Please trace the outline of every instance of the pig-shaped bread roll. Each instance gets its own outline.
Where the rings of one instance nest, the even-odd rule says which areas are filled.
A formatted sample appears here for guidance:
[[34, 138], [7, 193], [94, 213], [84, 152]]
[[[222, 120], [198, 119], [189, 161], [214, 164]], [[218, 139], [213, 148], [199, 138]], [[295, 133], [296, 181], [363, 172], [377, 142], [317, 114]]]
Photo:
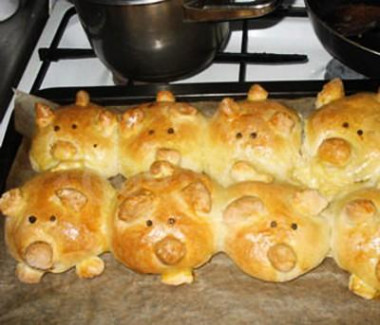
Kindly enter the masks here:
[[89, 95], [84, 91], [79, 91], [76, 96], [76, 102], [72, 105], [59, 107], [58, 109], [53, 110], [45, 104], [37, 103], [35, 108], [36, 114], [36, 131], [33, 138], [30, 153], [30, 159], [33, 169], [39, 171], [78, 168], [88, 168], [92, 169], [105, 177], [110, 177], [118, 174], [118, 122], [115, 114], [97, 105], [90, 103]]
[[156, 102], [142, 104], [125, 112], [122, 116], [120, 130], [120, 172], [126, 177], [148, 170], [151, 164], [155, 161], [164, 160], [179, 166], [197, 171], [202, 171], [202, 155], [203, 141], [206, 125], [206, 119], [197, 109], [186, 103], [176, 102], [172, 93], [168, 91], [160, 91], [157, 95]]
[[205, 175], [178, 168], [165, 161], [158, 161], [152, 164], [150, 171], [135, 176], [126, 181], [118, 196], [119, 205], [112, 224], [111, 247], [114, 257], [129, 268], [140, 273], [161, 274], [163, 283], [174, 285], [193, 282], [192, 270], [207, 262], [215, 252], [217, 239], [214, 226], [215, 220], [211, 213], [212, 209], [212, 183]]
[[269, 184], [257, 182], [245, 182], [234, 185], [227, 189], [226, 202], [223, 214], [223, 220], [226, 228], [225, 233], [224, 250], [243, 271], [252, 276], [267, 281], [281, 282], [293, 279], [307, 272], [320, 264], [329, 251], [329, 225], [319, 214], [326, 206], [328, 202], [315, 191], [282, 184]]
[[97, 256], [109, 249], [108, 224], [116, 202], [116, 192], [108, 182], [93, 172], [82, 170], [47, 172], [38, 175], [26, 183], [22, 187], [13, 189], [3, 194], [0, 200], [0, 210], [6, 217], [5, 239], [10, 253], [18, 262], [16, 273], [20, 281], [28, 283], [38, 283], [45, 272], [59, 273], [63, 272], [75, 266], [77, 275], [82, 278], [89, 278], [102, 274], [104, 267], [104, 262]]
[[372, 188], [367, 188], [356, 191], [336, 200], [326, 212], [332, 223], [332, 237], [331, 244], [333, 256], [339, 266], [350, 273], [349, 289], [358, 295], [370, 300], [380, 295], [380, 188]]
[[216, 113], [211, 119], [209, 128], [205, 159], [205, 171], [213, 178], [217, 179], [222, 185], [227, 186], [233, 183], [250, 180], [270, 182], [275, 178], [282, 180], [291, 180], [292, 171], [299, 158], [299, 152], [301, 144], [301, 128], [300, 119], [296, 112], [276, 101], [267, 99], [268, 93], [260, 86], [256, 84], [250, 88], [247, 100], [237, 102], [229, 97], [222, 100]]
[[338, 79], [334, 79], [325, 85], [323, 89], [318, 95], [316, 103], [317, 110], [305, 121], [305, 136], [303, 148], [304, 166], [296, 171], [296, 176], [309, 187], [316, 188], [324, 195], [332, 197], [342, 190], [354, 185], [374, 182], [380, 177], [380, 94], [370, 93], [360, 93], [345, 97], [342, 81]]

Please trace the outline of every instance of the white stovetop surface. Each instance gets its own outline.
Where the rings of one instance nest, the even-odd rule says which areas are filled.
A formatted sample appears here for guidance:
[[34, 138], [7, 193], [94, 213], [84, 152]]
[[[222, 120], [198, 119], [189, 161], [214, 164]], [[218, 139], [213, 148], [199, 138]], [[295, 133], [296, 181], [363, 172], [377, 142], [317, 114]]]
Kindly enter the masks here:
[[[315, 35], [310, 22], [307, 18], [296, 18], [286, 17], [279, 23], [269, 27], [251, 28], [249, 32], [248, 52], [288, 54], [306, 54], [309, 59], [309, 63], [285, 65], [265, 65], [253, 64], [247, 66], [246, 81], [296, 80], [319, 79], [324, 79], [325, 68], [331, 57], [324, 49]], [[41, 88], [76, 86], [113, 85], [112, 75], [96, 57], [91, 59], [63, 60], [51, 64]], [[238, 80], [239, 64], [220, 64], [216, 63], [194, 77], [175, 83], [208, 82], [232, 82]], [[42, 47], [49, 47], [58, 26], [64, 14], [73, 5], [65, 0], [58, 0], [52, 7], [52, 11], [45, 28], [37, 44], [36, 49]], [[71, 19], [59, 46], [67, 48], [90, 48], [89, 42], [76, 16]], [[41, 65], [42, 64], [35, 49], [32, 55], [22, 78], [17, 88], [22, 91], [29, 92]], [[241, 40], [241, 32], [234, 31], [226, 48], [227, 52], [240, 52]], [[14, 105], [13, 98], [0, 125], [0, 147], [3, 140]], [[295, 6], [304, 6], [303, 0], [295, 0]]]

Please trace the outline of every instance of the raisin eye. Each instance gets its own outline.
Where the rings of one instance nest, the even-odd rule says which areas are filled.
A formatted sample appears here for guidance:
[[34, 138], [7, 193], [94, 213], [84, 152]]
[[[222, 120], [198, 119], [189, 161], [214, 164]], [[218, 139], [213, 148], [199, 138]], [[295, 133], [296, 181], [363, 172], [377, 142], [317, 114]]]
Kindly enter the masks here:
[[173, 128], [169, 128], [167, 131], [168, 134], [174, 134], [174, 129]]
[[60, 128], [57, 124], [55, 127], [54, 125], [54, 131], [57, 132], [61, 129]]
[[72, 124], [72, 129], [77, 129], [77, 124]]
[[151, 129], [151, 130], [148, 131], [149, 136], [150, 135], [152, 135], [156, 132], [155, 131]]
[[31, 224], [35, 223], [37, 220], [38, 219], [34, 216], [29, 216], [29, 218], [28, 219]]
[[348, 122], [344, 122], [342, 125], [342, 127], [347, 128], [349, 127], [349, 123]]
[[175, 224], [176, 220], [173, 218], [169, 218], [168, 220], [168, 224], [172, 225]]
[[56, 217], [57, 216], [54, 215], [50, 216], [50, 220], [51, 222], [55, 222], [56, 221]]
[[147, 226], [150, 227], [154, 224], [153, 223], [151, 220], [147, 220], [146, 223]]
[[359, 136], [363, 135], [363, 130], [359, 129], [358, 131], [357, 129], [357, 133]]
[[243, 133], [239, 132], [237, 133], [236, 134], [236, 138], [238, 139], [242, 138], [242, 134]]
[[251, 138], [254, 139], [257, 137], [257, 133], [256, 132], [252, 132], [250, 135]]
[[293, 230], [297, 230], [298, 229], [298, 225], [296, 223], [292, 223], [291, 226], [291, 227]]
[[94, 148], [98, 148], [96, 147], [99, 145], [95, 144], [93, 146]]
[[277, 227], [277, 222], [276, 221], [272, 221], [270, 225], [271, 228], [273, 228]]

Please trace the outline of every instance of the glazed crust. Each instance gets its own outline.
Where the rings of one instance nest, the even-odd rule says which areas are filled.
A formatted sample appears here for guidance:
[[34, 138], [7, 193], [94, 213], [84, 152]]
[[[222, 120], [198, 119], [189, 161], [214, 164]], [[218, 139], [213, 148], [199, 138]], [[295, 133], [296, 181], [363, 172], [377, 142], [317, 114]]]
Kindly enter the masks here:
[[317, 188], [323, 193], [329, 196], [333, 196], [352, 185], [370, 181], [375, 181], [379, 178], [380, 172], [380, 102], [378, 94], [370, 93], [360, 93], [350, 96], [344, 97], [343, 86], [341, 82], [334, 80], [320, 93], [319, 98], [326, 98], [323, 100], [319, 99], [321, 108], [317, 110], [306, 120], [304, 146], [303, 144], [304, 167], [299, 169], [298, 178], [310, 187]]
[[216, 113], [211, 119], [208, 131], [208, 140], [205, 151], [205, 171], [225, 186], [239, 181], [254, 180], [269, 182], [274, 178], [291, 181], [292, 170], [299, 157], [299, 151], [301, 144], [301, 126], [300, 119], [296, 112], [276, 101], [268, 100], [266, 91], [258, 85], [253, 85], [249, 91], [247, 100], [236, 102], [229, 98], [222, 100]]
[[62, 106], [55, 110], [50, 109], [48, 106], [41, 104], [36, 104], [36, 131], [33, 137], [30, 153], [30, 160], [33, 168], [38, 171], [79, 168], [89, 168], [106, 177], [110, 177], [116, 175], [119, 169], [118, 164], [119, 160], [118, 149], [118, 124], [116, 115], [110, 111], [89, 102], [89, 96], [85, 91], [78, 92], [75, 104], [67, 106]]
[[380, 292], [380, 255], [378, 247], [378, 243], [380, 238], [380, 189], [372, 187], [360, 190], [349, 194], [335, 201], [328, 210], [327, 214], [332, 224], [332, 235], [331, 244], [333, 256], [339, 266], [352, 274], [350, 282], [350, 290], [363, 297], [369, 299], [378, 296]]
[[[191, 270], [207, 262], [216, 251], [216, 237], [215, 230], [217, 226], [213, 216], [211, 203], [212, 183], [205, 175], [175, 167], [166, 162], [155, 162], [149, 171], [135, 176], [126, 181], [118, 196], [119, 206], [113, 220], [111, 246], [116, 258], [130, 268], [138, 272], [145, 273], [162, 274], [164, 283], [172, 284], [179, 284], [192, 281]], [[186, 279], [178, 282], [179, 274], [185, 274]]]
[[[17, 270], [21, 280], [27, 282], [36, 282], [35, 274], [47, 272], [60, 273], [76, 265], [78, 275], [82, 277], [91, 277], [102, 272], [104, 268], [103, 262], [97, 260], [97, 255], [109, 250], [108, 219], [113, 211], [116, 198], [116, 192], [108, 182], [96, 174], [87, 170], [71, 170], [69, 171], [46, 172], [38, 175], [19, 188], [6, 192], [0, 200], [0, 209], [7, 216], [6, 223], [5, 236], [8, 248], [13, 257], [21, 263]], [[27, 272], [30, 268], [34, 272]]]
[[207, 123], [205, 117], [193, 107], [186, 103], [177, 103], [172, 93], [164, 91], [158, 93], [156, 102], [143, 104], [127, 111], [123, 115], [121, 119], [120, 136], [120, 172], [126, 177], [148, 170], [150, 166], [154, 161], [161, 160], [165, 160], [185, 168], [191, 169], [195, 171], [202, 171], [203, 167], [203, 145], [202, 141], [206, 128]]
[[288, 185], [274, 184], [266, 184], [258, 182], [247, 182], [234, 185], [227, 189], [227, 199], [223, 215], [226, 230], [225, 231], [224, 250], [242, 270], [252, 276], [263, 280], [279, 282], [291, 280], [319, 265], [327, 255], [329, 248], [329, 228], [327, 222], [318, 215], [326, 207], [327, 203], [316, 191], [308, 190]]

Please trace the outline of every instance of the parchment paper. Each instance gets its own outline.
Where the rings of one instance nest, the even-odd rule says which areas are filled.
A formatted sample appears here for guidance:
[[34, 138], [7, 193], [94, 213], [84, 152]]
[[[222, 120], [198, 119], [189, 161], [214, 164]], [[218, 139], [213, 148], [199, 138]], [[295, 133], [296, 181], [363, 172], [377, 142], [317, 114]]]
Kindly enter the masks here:
[[[193, 284], [174, 287], [161, 284], [159, 276], [136, 274], [114, 260], [111, 254], [103, 254], [106, 265], [105, 272], [99, 277], [89, 280], [80, 280], [72, 269], [62, 274], [46, 274], [40, 284], [28, 285], [19, 282], [14, 274], [16, 263], [7, 253], [2, 230], [0, 247], [0, 324], [180, 324], [354, 324], [380, 324], [380, 300], [368, 301], [354, 295], [347, 288], [349, 275], [338, 268], [333, 259], [327, 258], [324, 263], [311, 272], [287, 283], [270, 283], [257, 280], [245, 274], [235, 266], [231, 260], [223, 254], [218, 254], [206, 265], [195, 271], [195, 280]], [[8, 179], [8, 187], [19, 186], [35, 173], [31, 170], [27, 158], [29, 147], [28, 137], [33, 131], [33, 99], [23, 93], [16, 109], [16, 125], [22, 125], [21, 132], [26, 135]], [[308, 113], [313, 104], [310, 98], [286, 103]], [[215, 103], [197, 103], [198, 107], [211, 110], [216, 107]], [[4, 218], [0, 219], [2, 229], [4, 225]]]

